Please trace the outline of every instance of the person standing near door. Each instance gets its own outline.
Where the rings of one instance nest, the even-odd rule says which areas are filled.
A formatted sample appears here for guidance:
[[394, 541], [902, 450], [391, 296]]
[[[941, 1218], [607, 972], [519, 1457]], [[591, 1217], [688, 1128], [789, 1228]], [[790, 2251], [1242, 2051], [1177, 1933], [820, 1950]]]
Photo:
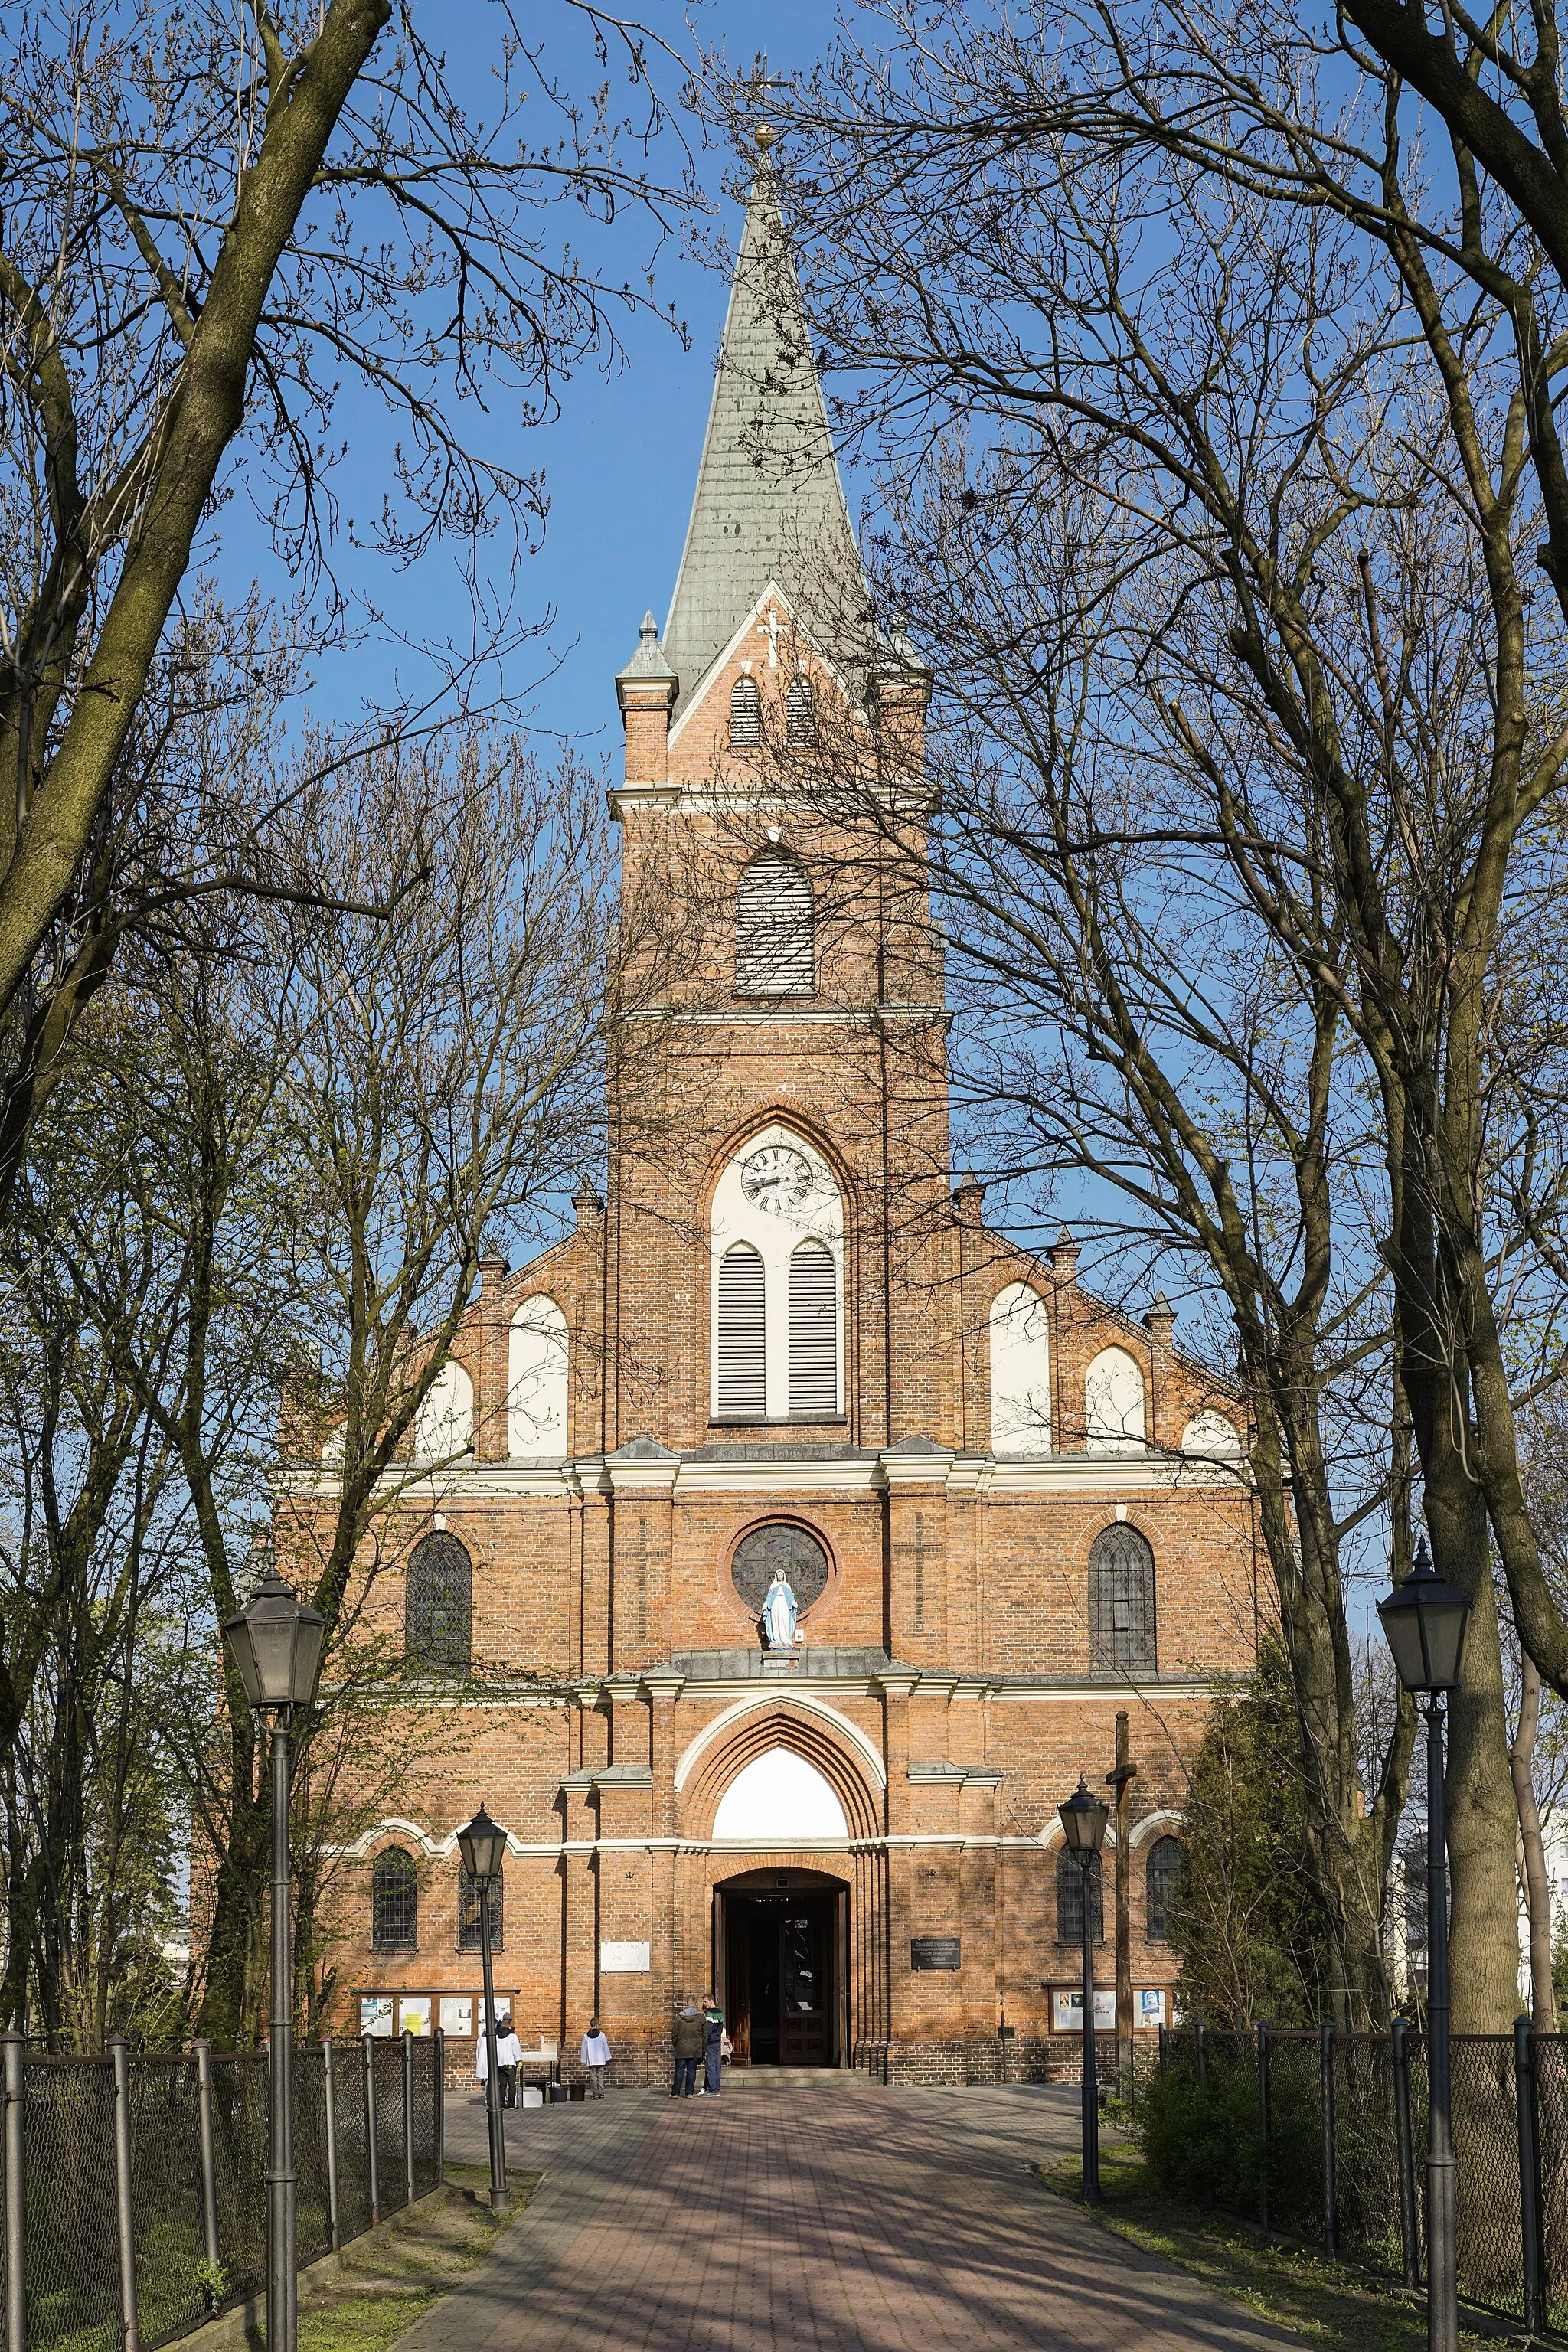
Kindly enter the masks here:
[[511, 2108], [518, 2104], [519, 2071], [524, 2054], [511, 2018], [508, 2015], [500, 2021], [497, 2045], [498, 2073], [503, 2107]]
[[703, 2015], [705, 2032], [704, 2057], [704, 2084], [699, 2095], [717, 2095], [721, 2092], [723, 2043], [726, 2038], [723, 2014], [711, 1993], [704, 1996]]
[[675, 2065], [671, 2096], [690, 2096], [695, 2090], [698, 2065], [704, 2056], [707, 2032], [704, 2012], [697, 2003], [689, 2000], [676, 2017], [672, 2039]]
[[587, 2096], [594, 2099], [604, 2098], [605, 2072], [612, 2057], [610, 2046], [598, 2021], [594, 2019], [581, 2042], [580, 2059], [588, 2074]]

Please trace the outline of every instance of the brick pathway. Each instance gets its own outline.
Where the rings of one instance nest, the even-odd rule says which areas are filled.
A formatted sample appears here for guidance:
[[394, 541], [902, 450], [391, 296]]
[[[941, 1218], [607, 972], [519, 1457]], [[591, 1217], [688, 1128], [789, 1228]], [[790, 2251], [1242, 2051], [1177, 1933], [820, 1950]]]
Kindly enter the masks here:
[[529, 2252], [532, 2212], [501, 2242], [478, 2294], [459, 2291], [405, 2339], [401, 2352], [970, 2352], [975, 2347], [1048, 2352], [1191, 2352], [1294, 2344], [1186, 2278], [1086, 2223], [1029, 2176], [1026, 2157], [1064, 2143], [1071, 2111], [1058, 2096], [1027, 2091], [895, 2093], [842, 2080], [807, 2089], [734, 2090], [716, 2103], [624, 2093], [600, 2108], [551, 2111], [549, 2139], [568, 2164], [573, 2126], [596, 2151], [576, 2227], [567, 2228], [542, 2137], [533, 2160], [548, 2167], [538, 2218], [552, 2242]]

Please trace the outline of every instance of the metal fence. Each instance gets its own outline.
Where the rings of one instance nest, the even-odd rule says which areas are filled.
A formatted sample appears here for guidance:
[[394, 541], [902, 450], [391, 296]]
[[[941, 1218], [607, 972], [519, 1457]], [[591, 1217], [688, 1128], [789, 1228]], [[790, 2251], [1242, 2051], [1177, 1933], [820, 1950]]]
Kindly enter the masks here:
[[[1415, 2289], [1424, 2283], [1427, 2093], [1426, 2038], [1397, 2025], [1390, 2035], [1343, 2034], [1326, 2023], [1315, 2032], [1258, 2028], [1252, 2035], [1217, 2034], [1199, 2026], [1161, 2031], [1161, 2075], [1186, 2075], [1196, 2120], [1192, 2134], [1205, 2200]], [[1568, 2338], [1568, 2050], [1562, 2036], [1540, 2034], [1523, 2019], [1511, 2036], [1455, 2035], [1452, 2040], [1452, 2112], [1457, 2168], [1458, 2284], [1465, 2302], [1522, 2324], [1530, 2332]]]
[[[152, 2352], [265, 2287], [268, 2065], [266, 2052], [217, 2057], [200, 2042], [186, 2056], [133, 2055], [121, 2040], [100, 2059], [27, 2055], [20, 2035], [2, 2035], [5, 2095], [4, 2231], [0, 2233], [0, 2352]], [[443, 2036], [398, 2038], [298, 2047], [292, 2055], [300, 2262], [325, 2255], [439, 2185], [443, 2175]]]

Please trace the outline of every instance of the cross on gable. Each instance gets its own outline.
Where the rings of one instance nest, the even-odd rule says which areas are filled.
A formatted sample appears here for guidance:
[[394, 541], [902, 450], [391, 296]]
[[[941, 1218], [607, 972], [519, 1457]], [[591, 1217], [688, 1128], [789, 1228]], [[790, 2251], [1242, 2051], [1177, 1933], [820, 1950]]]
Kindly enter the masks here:
[[758, 625], [756, 633], [767, 636], [769, 643], [768, 665], [770, 668], [776, 669], [778, 666], [778, 642], [780, 632], [780, 622], [776, 610], [770, 608], [764, 621]]

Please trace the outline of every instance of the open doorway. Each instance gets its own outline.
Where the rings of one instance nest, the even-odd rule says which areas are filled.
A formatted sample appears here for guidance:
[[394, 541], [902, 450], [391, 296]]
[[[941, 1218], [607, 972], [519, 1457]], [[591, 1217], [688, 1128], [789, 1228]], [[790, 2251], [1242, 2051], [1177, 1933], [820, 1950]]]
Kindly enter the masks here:
[[715, 1890], [715, 1957], [736, 2063], [751, 2066], [830, 2067], [843, 2064], [848, 2032], [845, 2016], [847, 1887], [820, 1873], [753, 1873]]

